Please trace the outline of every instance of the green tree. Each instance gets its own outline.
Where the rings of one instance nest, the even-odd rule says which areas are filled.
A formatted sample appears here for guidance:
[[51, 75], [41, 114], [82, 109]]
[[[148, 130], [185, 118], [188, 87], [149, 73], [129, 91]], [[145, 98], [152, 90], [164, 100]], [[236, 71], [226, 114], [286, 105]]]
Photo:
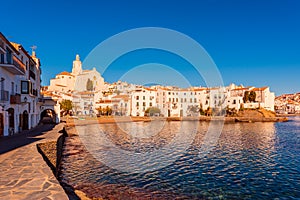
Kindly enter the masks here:
[[200, 105], [200, 110], [199, 108], [200, 115], [205, 115], [205, 111], [203, 110], [203, 106], [201, 102]]
[[249, 101], [249, 91], [245, 91], [243, 99], [244, 103], [247, 103], [245, 102]]
[[86, 85], [86, 90], [89, 91], [93, 91], [93, 81], [89, 79], [88, 78]]
[[112, 108], [108, 106], [106, 106], [106, 107], [101, 109], [102, 114], [107, 115], [107, 116], [112, 114]]
[[101, 106], [95, 109], [97, 110], [99, 115], [102, 115], [103, 114], [103, 110]]
[[73, 106], [72, 101], [70, 100], [63, 100], [60, 102], [60, 106], [61, 110], [66, 111], [64, 112], [68, 113], [72, 110]]
[[251, 91], [249, 95], [249, 101], [251, 102], [255, 102], [256, 96], [256, 95], [255, 91]]
[[155, 107], [150, 107], [146, 109], [145, 112], [147, 115], [153, 116], [155, 114], [160, 114], [160, 112], [161, 112], [159, 108]]
[[211, 107], [210, 108], [209, 106], [205, 112], [206, 116], [212, 116], [213, 111]]

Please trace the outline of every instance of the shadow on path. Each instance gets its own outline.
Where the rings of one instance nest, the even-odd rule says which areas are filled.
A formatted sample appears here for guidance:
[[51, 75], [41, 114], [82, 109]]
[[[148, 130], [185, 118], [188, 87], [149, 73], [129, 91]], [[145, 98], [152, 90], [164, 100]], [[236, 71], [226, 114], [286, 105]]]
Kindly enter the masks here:
[[53, 124], [42, 124], [30, 130], [24, 131], [15, 135], [6, 137], [1, 137], [0, 140], [0, 155], [2, 154], [18, 148], [32, 143], [40, 140], [44, 138], [42, 137], [38, 137], [36, 136], [41, 136], [46, 132], [51, 130], [56, 126]]

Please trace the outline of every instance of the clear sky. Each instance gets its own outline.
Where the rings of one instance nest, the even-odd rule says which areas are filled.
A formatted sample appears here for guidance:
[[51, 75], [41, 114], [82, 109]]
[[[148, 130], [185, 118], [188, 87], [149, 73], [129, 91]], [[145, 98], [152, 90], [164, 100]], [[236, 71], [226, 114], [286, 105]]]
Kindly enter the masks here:
[[[90, 1], [68, 0], [64, 1], [60, 0], [43, 1], [37, 0], [17, 1], [12, 0], [1, 2], [0, 23], [1, 31], [9, 40], [22, 44], [29, 52], [32, 45], [37, 45], [37, 55], [41, 58], [42, 68], [42, 85], [48, 85], [50, 79], [62, 71], [71, 71], [72, 63], [77, 53], [84, 59], [94, 47], [107, 38], [125, 30], [142, 27], [162, 27], [172, 29], [183, 33], [194, 39], [202, 45], [210, 55], [219, 69], [226, 85], [232, 82], [249, 86], [262, 86], [269, 85], [276, 94], [300, 92], [300, 1], [296, 0], [186, 0], [179, 1], [173, 0], [108, 0]], [[116, 81], [112, 73], [103, 74], [106, 81], [111, 82]]]

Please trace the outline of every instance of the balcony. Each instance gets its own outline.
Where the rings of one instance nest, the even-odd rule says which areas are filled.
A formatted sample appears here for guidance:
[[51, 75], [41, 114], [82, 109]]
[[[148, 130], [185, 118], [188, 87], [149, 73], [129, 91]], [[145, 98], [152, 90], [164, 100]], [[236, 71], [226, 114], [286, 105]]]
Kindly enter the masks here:
[[4, 90], [0, 90], [0, 101], [3, 102], [10, 100], [9, 99], [9, 92]]
[[25, 68], [26, 70], [25, 66], [17, 57], [13, 56], [13, 59], [11, 63], [11, 61], [4, 63], [6, 62], [1, 62], [0, 65], [1, 68], [3, 68], [11, 73], [15, 75], [24, 75], [25, 73]]
[[10, 104], [21, 104], [21, 95], [20, 94], [16, 94], [14, 95], [10, 95]]

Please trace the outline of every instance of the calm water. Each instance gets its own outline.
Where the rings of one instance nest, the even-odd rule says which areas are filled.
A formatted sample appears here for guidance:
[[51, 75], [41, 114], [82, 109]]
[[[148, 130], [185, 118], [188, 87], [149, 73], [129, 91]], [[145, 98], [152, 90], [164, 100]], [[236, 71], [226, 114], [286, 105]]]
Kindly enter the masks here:
[[300, 199], [300, 117], [293, 117], [289, 122], [281, 123], [241, 123], [225, 124], [218, 141], [207, 155], [201, 155], [200, 150], [209, 126], [209, 122], [165, 122], [145, 123], [141, 122], [131, 123], [124, 123], [118, 126], [114, 124], [100, 125], [78, 126], [80, 133], [80, 140], [71, 137], [66, 141], [68, 146], [64, 154], [61, 177], [62, 181], [86, 192], [91, 196], [118, 199], [172, 199], [176, 198], [182, 199]]

